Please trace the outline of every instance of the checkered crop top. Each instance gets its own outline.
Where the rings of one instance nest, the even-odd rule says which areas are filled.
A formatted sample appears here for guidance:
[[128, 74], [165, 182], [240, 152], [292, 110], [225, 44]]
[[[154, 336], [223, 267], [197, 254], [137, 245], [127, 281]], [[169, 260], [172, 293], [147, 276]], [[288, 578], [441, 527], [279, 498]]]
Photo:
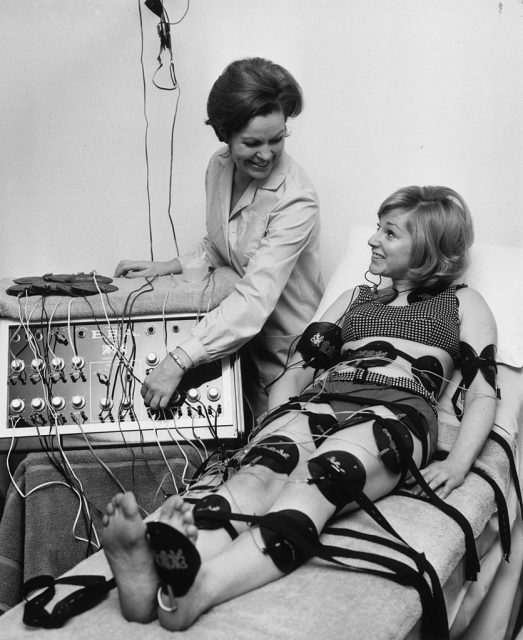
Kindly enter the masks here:
[[409, 340], [442, 349], [456, 362], [460, 352], [459, 344], [460, 340], [459, 302], [455, 294], [456, 290], [465, 285], [450, 285], [441, 292], [405, 306], [393, 306], [382, 303], [373, 299], [373, 291], [368, 285], [360, 285], [358, 295], [345, 315], [342, 327], [342, 339], [344, 343], [369, 337], [391, 337]]

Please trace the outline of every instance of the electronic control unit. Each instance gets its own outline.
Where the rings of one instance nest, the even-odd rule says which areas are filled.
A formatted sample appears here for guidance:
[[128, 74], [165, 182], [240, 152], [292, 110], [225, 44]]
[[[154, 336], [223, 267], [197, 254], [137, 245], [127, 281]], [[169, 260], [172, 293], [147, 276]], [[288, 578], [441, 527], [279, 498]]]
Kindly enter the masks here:
[[29, 438], [38, 441], [50, 437], [89, 439], [91, 443], [179, 441], [183, 439], [237, 438], [243, 435], [243, 410], [239, 358], [232, 356], [191, 369], [184, 376], [167, 409], [154, 411], [146, 407], [140, 394], [143, 378], [173, 349], [188, 337], [198, 318], [190, 313], [176, 316], [132, 318], [126, 321], [99, 319], [23, 323], [5, 319], [0, 320], [0, 341], [7, 356], [1, 374], [4, 393], [0, 394], [0, 441], [2, 449], [15, 438]]

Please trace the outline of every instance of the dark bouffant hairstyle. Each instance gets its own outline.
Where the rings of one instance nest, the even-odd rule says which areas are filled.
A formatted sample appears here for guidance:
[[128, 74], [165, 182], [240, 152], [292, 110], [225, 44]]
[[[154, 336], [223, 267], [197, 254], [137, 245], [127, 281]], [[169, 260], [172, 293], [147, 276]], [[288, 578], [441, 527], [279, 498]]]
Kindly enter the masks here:
[[213, 85], [207, 103], [208, 124], [212, 126], [219, 140], [228, 143], [232, 134], [244, 128], [253, 117], [278, 112], [283, 113], [285, 119], [299, 115], [303, 107], [303, 100], [301, 88], [292, 75], [284, 67], [262, 58], [248, 58], [235, 61], [229, 64]]
[[461, 196], [451, 188], [440, 186], [411, 186], [400, 189], [387, 198], [381, 205], [378, 211], [378, 218], [391, 211], [398, 210], [411, 214], [407, 221], [407, 227], [412, 237], [411, 265], [409, 275], [413, 282], [427, 286], [448, 284], [462, 276], [468, 265], [469, 251], [474, 239], [473, 225], [469, 208]]

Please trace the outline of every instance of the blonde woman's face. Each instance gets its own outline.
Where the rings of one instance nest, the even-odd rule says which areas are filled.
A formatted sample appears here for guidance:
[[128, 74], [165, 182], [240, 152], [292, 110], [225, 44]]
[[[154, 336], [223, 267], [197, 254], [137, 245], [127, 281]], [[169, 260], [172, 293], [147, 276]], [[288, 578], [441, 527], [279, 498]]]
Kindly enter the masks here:
[[378, 224], [377, 231], [370, 237], [368, 242], [372, 250], [369, 269], [372, 274], [391, 278], [396, 284], [403, 281], [409, 285], [407, 276], [410, 265], [412, 246], [412, 237], [407, 227], [407, 222], [410, 214], [403, 211], [398, 210], [389, 212], [382, 216]]

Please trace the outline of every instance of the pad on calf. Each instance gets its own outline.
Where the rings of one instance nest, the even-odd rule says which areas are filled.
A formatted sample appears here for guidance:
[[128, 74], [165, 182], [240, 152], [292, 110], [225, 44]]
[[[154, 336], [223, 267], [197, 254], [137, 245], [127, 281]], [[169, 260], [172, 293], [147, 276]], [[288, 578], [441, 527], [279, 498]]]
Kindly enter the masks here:
[[265, 547], [262, 551], [268, 555], [279, 570], [286, 574], [292, 572], [315, 554], [319, 546], [319, 537], [313, 521], [304, 513], [294, 509], [288, 509], [269, 513], [260, 519], [260, 531]]
[[197, 501], [194, 507], [193, 512], [194, 520], [197, 527], [202, 530], [215, 530], [221, 528], [225, 529], [232, 539], [238, 538], [238, 532], [232, 524], [228, 516], [231, 512], [231, 508], [230, 504], [226, 498], [218, 494], [211, 494]]

